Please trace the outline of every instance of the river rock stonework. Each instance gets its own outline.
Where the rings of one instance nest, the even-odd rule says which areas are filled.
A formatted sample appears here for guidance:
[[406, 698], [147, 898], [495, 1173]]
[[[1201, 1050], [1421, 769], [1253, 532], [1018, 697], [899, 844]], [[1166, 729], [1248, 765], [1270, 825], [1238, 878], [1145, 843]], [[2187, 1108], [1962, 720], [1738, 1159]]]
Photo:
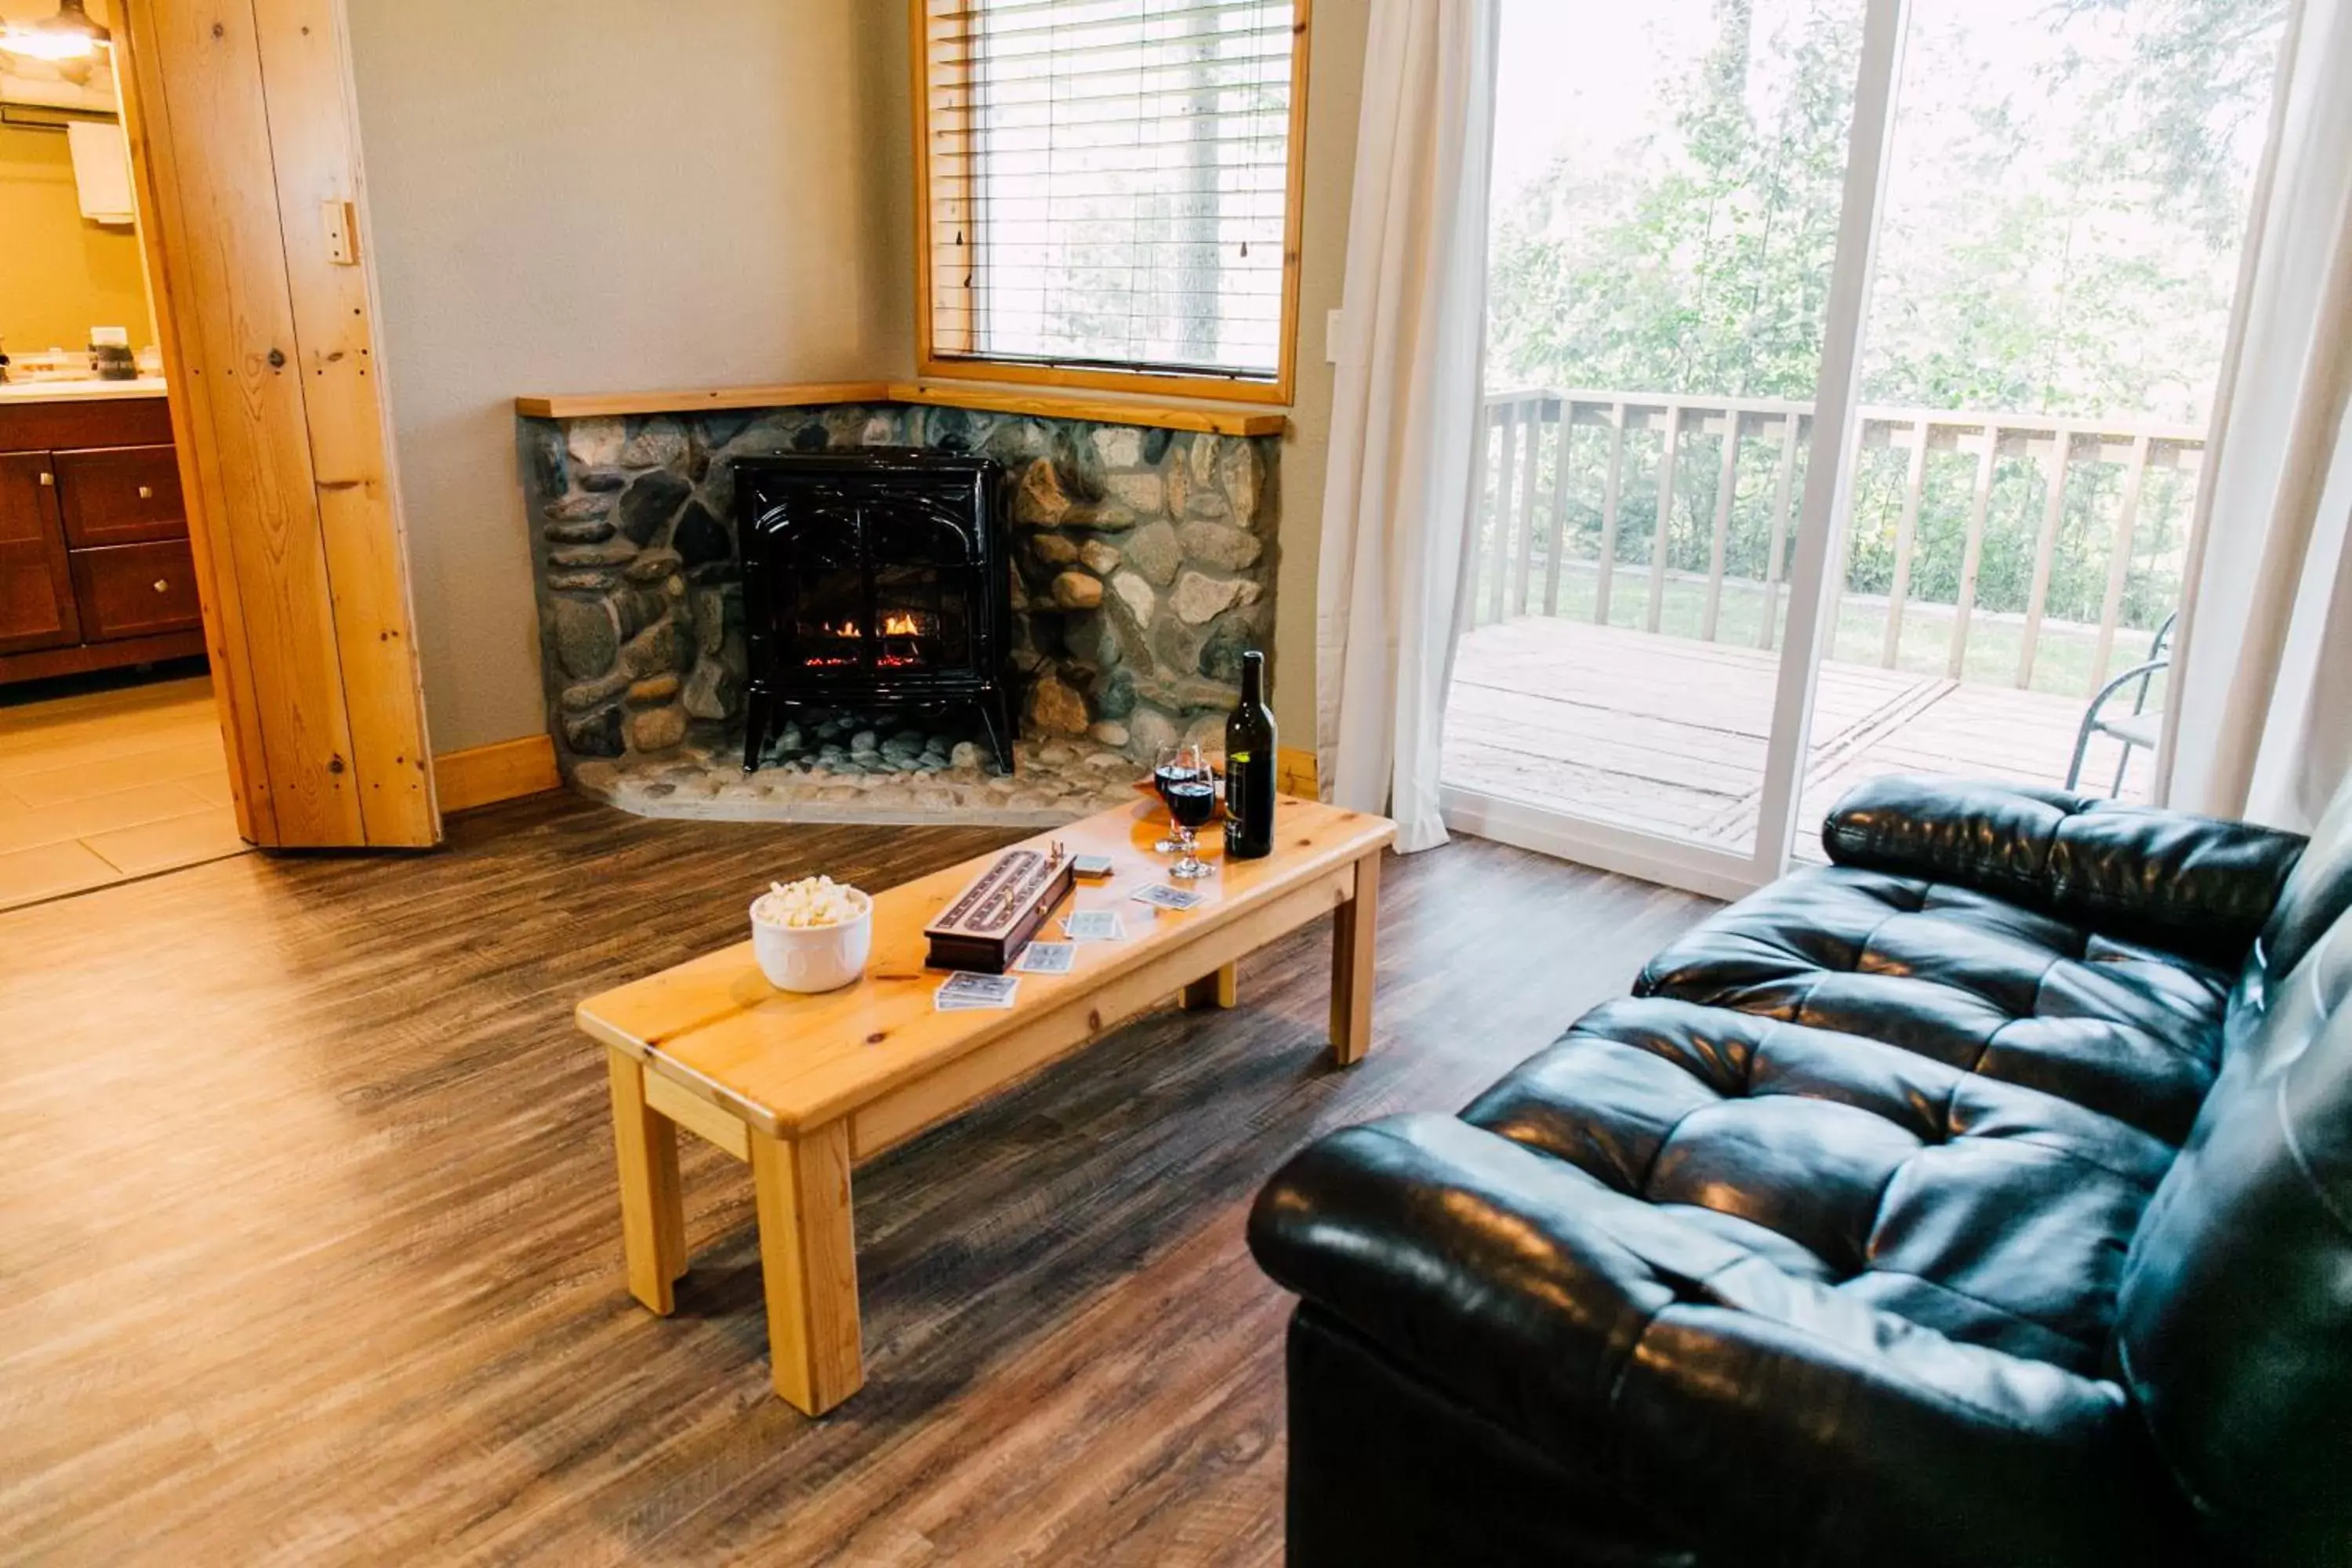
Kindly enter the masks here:
[[[567, 778], [625, 805], [623, 781], [667, 783], [674, 800], [688, 766], [739, 768], [746, 665], [732, 508], [732, 459], [740, 456], [887, 445], [986, 454], [1004, 465], [1010, 514], [1013, 665], [1024, 683], [1021, 763], [1052, 775], [1077, 769], [1048, 799], [1066, 804], [1097, 796], [1112, 758], [1148, 763], [1156, 746], [1182, 737], [1214, 742], [1237, 695], [1241, 652], [1271, 643], [1278, 440], [940, 408], [880, 405], [520, 423], [520, 464], [530, 517], [550, 727]], [[729, 799], [728, 815], [757, 815], [764, 782], [769, 804], [789, 805], [834, 788], [877, 794], [814, 753], [782, 750]], [[874, 715], [881, 734], [922, 728], [920, 758], [978, 739], [976, 721]], [[949, 769], [888, 768], [880, 805]], [[980, 781], [940, 779], [924, 787], [974, 784], [973, 805], [995, 798]], [[688, 796], [715, 803], [729, 779]]]

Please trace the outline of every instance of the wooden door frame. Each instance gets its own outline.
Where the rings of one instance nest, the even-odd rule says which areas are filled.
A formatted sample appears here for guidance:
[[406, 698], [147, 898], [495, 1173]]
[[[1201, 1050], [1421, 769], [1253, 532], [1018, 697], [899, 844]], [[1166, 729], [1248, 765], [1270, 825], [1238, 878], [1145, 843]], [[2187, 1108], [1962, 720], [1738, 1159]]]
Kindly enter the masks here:
[[[263, 27], [331, 33], [334, 79], [314, 73], [268, 95], [263, 132], [268, 157], [239, 157], [212, 121], [173, 124], [173, 58], [159, 33], [164, 13], [221, 0], [113, 0], [115, 71], [140, 216], [138, 226], [167, 381], [167, 396], [239, 833], [261, 847], [429, 847], [442, 831], [424, 713], [394, 437], [375, 330], [378, 310], [344, 0], [239, 0], [253, 26], [257, 75]], [[240, 360], [257, 387], [264, 361], [255, 340], [225, 355], [202, 330], [194, 292], [200, 247], [215, 257], [231, 248], [233, 215], [184, 199], [183, 135], [212, 139], [196, 165], [228, 147], [239, 177], [271, 194], [289, 300], [299, 287], [351, 313], [304, 352], [290, 301], [285, 323], [305, 438], [295, 457], [310, 488], [269, 498], [230, 479], [206, 371], [232, 379]], [[302, 673], [263, 672], [247, 597], [258, 586], [326, 618], [332, 651]], [[287, 205], [288, 164], [305, 156], [347, 205], [358, 263], [323, 277], [324, 217]], [[310, 583], [293, 581], [268, 523], [315, 520], [322, 569]], [[334, 799], [330, 816], [280, 807], [289, 789]], [[224, 11], [209, 29], [217, 39], [239, 16]], [[314, 242], [320, 255], [298, 257], [294, 247]], [[316, 395], [302, 372], [326, 379]], [[289, 362], [269, 355], [273, 376]], [[256, 393], [252, 419], [267, 419]]]

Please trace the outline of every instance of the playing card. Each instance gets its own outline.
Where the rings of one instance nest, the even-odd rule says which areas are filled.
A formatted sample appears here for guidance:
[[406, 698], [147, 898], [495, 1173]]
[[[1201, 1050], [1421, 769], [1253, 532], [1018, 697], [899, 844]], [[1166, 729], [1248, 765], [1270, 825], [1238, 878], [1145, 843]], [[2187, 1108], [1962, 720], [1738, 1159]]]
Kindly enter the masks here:
[[1012, 1007], [1019, 981], [1013, 977], [959, 972], [935, 990], [935, 1006], [940, 1011]]
[[1067, 942], [1033, 942], [1025, 946], [1013, 967], [1017, 971], [1038, 973], [1066, 973], [1073, 968], [1075, 953], [1073, 945]]
[[1065, 934], [1074, 942], [1121, 940], [1124, 936], [1123, 922], [1116, 910], [1073, 910], [1062, 922]]
[[1131, 896], [1135, 900], [1174, 910], [1189, 910], [1205, 901], [1205, 896], [1200, 893], [1162, 885], [1153, 884], [1143, 888]]

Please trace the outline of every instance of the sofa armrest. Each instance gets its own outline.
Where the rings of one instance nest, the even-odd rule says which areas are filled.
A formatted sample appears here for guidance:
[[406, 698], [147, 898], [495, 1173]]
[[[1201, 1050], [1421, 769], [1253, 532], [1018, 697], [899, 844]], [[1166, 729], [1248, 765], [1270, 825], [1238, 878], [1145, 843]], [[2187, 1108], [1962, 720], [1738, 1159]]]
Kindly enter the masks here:
[[2298, 834], [2043, 788], [2002, 783], [1887, 776], [1858, 784], [1830, 812], [1822, 833], [1825, 851], [1839, 865], [1957, 884], [2115, 936], [2227, 967], [2242, 962], [2261, 930], [2307, 841]]
[[2117, 1386], [2049, 1364], [1956, 1342], [1784, 1270], [1674, 1214], [1608, 1188], [1580, 1170], [1452, 1118], [1412, 1114], [1333, 1133], [1296, 1156], [1263, 1190], [1250, 1219], [1251, 1247], [1267, 1273], [1438, 1391], [1601, 1484], [1655, 1521], [1737, 1560], [1875, 1563], [2170, 1563], [2191, 1538]]

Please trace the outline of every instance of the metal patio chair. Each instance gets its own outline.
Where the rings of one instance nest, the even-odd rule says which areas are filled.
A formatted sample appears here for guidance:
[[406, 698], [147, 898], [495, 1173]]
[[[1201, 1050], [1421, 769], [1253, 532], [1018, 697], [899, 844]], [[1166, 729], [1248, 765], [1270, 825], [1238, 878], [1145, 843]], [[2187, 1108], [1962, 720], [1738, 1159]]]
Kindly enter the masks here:
[[[2169, 668], [2168, 649], [2178, 615], [2176, 611], [2162, 621], [2151, 644], [2147, 659], [2107, 681], [2091, 700], [2081, 723], [2065, 788], [2075, 789], [2085, 761], [2088, 744], [2095, 734], [2105, 734], [2119, 742], [2120, 753], [2111, 796], [2119, 796], [2133, 748], [2156, 749], [2163, 720], [2163, 711], [2146, 711], [2154, 675]], [[2107, 704], [2136, 681], [2129, 714], [2104, 715]]]

